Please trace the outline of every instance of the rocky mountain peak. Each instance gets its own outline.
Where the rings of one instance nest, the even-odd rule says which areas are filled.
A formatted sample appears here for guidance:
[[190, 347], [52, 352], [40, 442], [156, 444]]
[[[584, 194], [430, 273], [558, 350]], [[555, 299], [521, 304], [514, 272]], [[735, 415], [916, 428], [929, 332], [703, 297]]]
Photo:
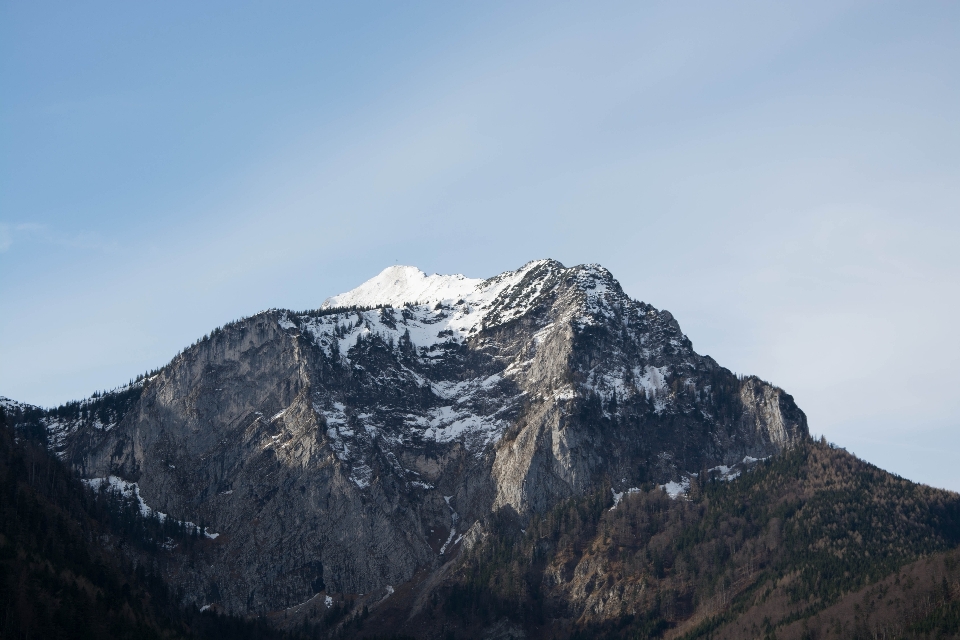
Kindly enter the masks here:
[[458, 553], [459, 545], [482, 536], [484, 517], [504, 508], [521, 520], [606, 483], [620, 493], [649, 482], [677, 484], [703, 469], [771, 455], [807, 437], [806, 418], [785, 392], [756, 378], [741, 379], [695, 351], [671, 314], [630, 298], [607, 270], [598, 265], [565, 266], [553, 260], [538, 260], [486, 280], [426, 274], [414, 267], [392, 266], [353, 290], [327, 299], [316, 312], [273, 310], [227, 325], [182, 353], [156, 375], [122, 391], [45, 417], [56, 452], [86, 477], [135, 481], [144, 503], [180, 521], [202, 523], [218, 534], [209, 563], [183, 569], [185, 587], [200, 596], [215, 582], [221, 606], [232, 612], [263, 611], [303, 601], [321, 584], [328, 593], [364, 593], [405, 582], [419, 571], [437, 569]]

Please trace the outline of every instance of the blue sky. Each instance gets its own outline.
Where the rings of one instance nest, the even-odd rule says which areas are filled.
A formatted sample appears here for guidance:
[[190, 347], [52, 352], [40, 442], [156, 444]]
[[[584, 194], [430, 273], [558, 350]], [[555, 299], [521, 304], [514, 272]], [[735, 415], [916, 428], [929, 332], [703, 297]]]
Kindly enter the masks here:
[[791, 391], [810, 419], [811, 430], [905, 477], [960, 490], [960, 341], [956, 327], [960, 304], [960, 6], [955, 3], [812, 2], [782, 3], [19, 3], [0, 1], [0, 395], [48, 406], [117, 385], [169, 358], [215, 326], [269, 307], [311, 308], [399, 261], [432, 272], [488, 276], [544, 256], [571, 264], [598, 262], [609, 268], [632, 296], [673, 312], [699, 351], [740, 373], [754, 373]]

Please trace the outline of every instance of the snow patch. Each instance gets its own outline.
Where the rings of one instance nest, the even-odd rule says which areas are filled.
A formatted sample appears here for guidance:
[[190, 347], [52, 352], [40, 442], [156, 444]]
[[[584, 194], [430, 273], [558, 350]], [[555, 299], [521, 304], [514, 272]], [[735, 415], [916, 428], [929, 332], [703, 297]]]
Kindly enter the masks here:
[[615, 489], [611, 488], [613, 495], [614, 503], [610, 510], [611, 511], [615, 509], [619, 504], [624, 496], [639, 492], [641, 490], [637, 487], [632, 487], [620, 492], [616, 492]]
[[741, 472], [740, 471], [726, 465], [720, 465], [710, 469], [708, 469], [708, 472], [716, 472], [718, 475], [718, 479], [724, 481], [730, 481], [735, 479], [740, 476]]
[[676, 499], [685, 494], [688, 493], [690, 486], [690, 478], [682, 478], [680, 482], [671, 481], [660, 486], [672, 499]]
[[568, 385], [554, 392], [554, 400], [561, 401], [570, 400], [576, 397], [576, 391], [572, 385]]

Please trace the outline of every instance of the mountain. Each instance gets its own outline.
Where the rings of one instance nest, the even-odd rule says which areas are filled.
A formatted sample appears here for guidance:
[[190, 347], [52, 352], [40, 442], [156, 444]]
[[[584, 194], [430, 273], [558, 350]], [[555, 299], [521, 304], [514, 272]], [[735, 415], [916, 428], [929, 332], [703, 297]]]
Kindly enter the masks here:
[[206, 526], [218, 536], [209, 563], [180, 575], [179, 583], [200, 605], [211, 599], [231, 613], [260, 613], [306, 601], [319, 591], [332, 594], [369, 593], [408, 582], [417, 572], [439, 568], [465, 537], [477, 537], [482, 516], [505, 507], [524, 519], [609, 481], [618, 492], [648, 482], [681, 482], [688, 472], [769, 456], [807, 437], [806, 419], [788, 394], [755, 378], [741, 379], [696, 352], [670, 313], [629, 298], [608, 271], [596, 265], [569, 267], [544, 259], [487, 280], [424, 274], [413, 267], [391, 267], [353, 291], [330, 298], [315, 312], [268, 311], [214, 331], [152, 376], [115, 393], [78, 405], [75, 415], [50, 416], [45, 420], [55, 452], [85, 478], [117, 477], [138, 484], [140, 497], [154, 510]]
[[[755, 377], [739, 377], [695, 351], [671, 314], [630, 298], [605, 268], [540, 260], [486, 280], [426, 274], [398, 265], [311, 311], [270, 310], [214, 330], [159, 370], [117, 390], [48, 410], [2, 401], [20, 431], [46, 438], [49, 449], [92, 487], [115, 487], [150, 521], [201, 534], [189, 553], [174, 543], [157, 545], [153, 560], [182, 603], [245, 616], [269, 614], [278, 626], [317, 625], [318, 634], [361, 629], [441, 638], [447, 632], [561, 635], [617, 632], [665, 633], [730, 610], [702, 606], [720, 593], [733, 600], [806, 566], [807, 554], [789, 546], [764, 555], [760, 549], [780, 544], [783, 528], [812, 501], [820, 505], [811, 535], [820, 540], [829, 525], [821, 501], [877, 492], [857, 484], [819, 485], [814, 472], [797, 479], [812, 457], [838, 478], [866, 477], [831, 448], [810, 442], [805, 416], [786, 392]], [[950, 549], [956, 494], [931, 490], [914, 498], [912, 515], [902, 515], [891, 493], [877, 503], [873, 518], [914, 517], [918, 526], [890, 532], [891, 560], [866, 562], [875, 578], [924, 554]], [[645, 523], [614, 545], [611, 523], [625, 516]], [[866, 582], [837, 582], [831, 599]], [[870, 487], [887, 487], [893, 477], [878, 471]], [[765, 478], [756, 496], [742, 493]], [[853, 530], [837, 531], [844, 540], [854, 539]]]

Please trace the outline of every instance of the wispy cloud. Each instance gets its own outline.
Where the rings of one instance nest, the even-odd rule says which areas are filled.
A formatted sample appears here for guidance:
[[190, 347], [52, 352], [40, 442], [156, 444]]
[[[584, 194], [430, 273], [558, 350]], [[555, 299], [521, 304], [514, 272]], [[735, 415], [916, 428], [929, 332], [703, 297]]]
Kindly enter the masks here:
[[29, 241], [51, 246], [94, 251], [110, 251], [117, 248], [117, 242], [110, 240], [106, 240], [99, 233], [90, 231], [66, 232], [57, 229], [47, 224], [27, 222], [29, 223], [0, 223], [0, 253], [8, 252], [15, 244]]

